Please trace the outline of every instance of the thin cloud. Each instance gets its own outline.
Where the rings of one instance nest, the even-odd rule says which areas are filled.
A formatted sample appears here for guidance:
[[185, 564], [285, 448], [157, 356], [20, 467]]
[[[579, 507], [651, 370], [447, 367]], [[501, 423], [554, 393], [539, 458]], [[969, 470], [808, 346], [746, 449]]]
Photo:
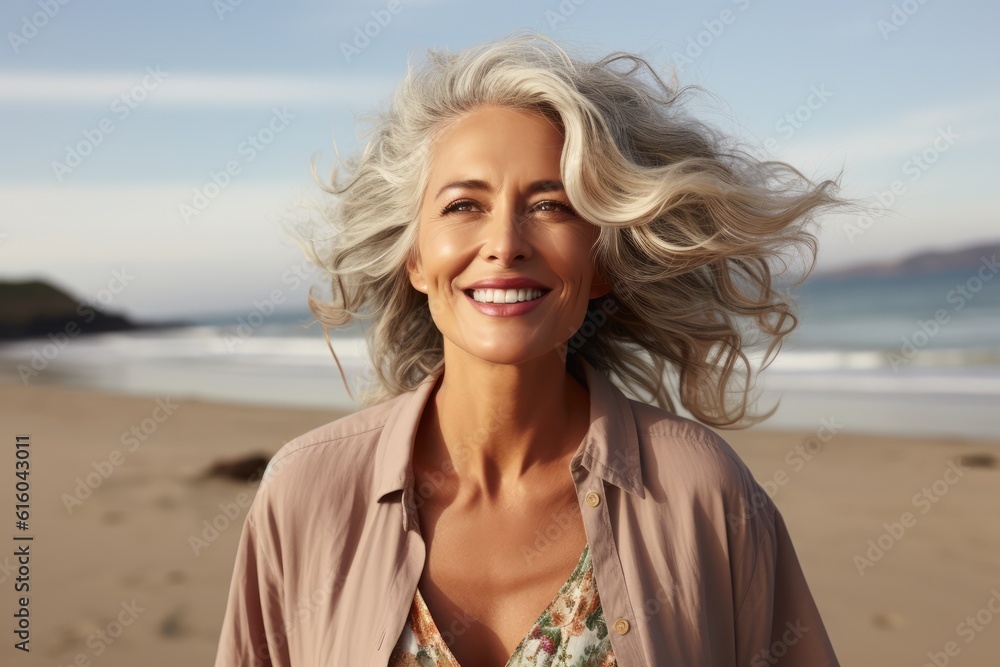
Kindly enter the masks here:
[[843, 157], [854, 165], [894, 158], [903, 160], [928, 148], [937, 136], [937, 131], [950, 129], [961, 137], [961, 141], [970, 143], [993, 139], [1000, 135], [1000, 131], [993, 120], [1000, 112], [1000, 100], [985, 100], [978, 102], [937, 106], [909, 111], [878, 124], [846, 131], [834, 135], [805, 139], [782, 153], [782, 158], [807, 159], [818, 162], [835, 155]]
[[[396, 82], [380, 77], [290, 77], [224, 75], [175, 72], [151, 66], [128, 73], [90, 73], [78, 74], [62, 72], [0, 72], [0, 103], [25, 105], [106, 104], [120, 96], [127, 95], [136, 88], [150, 87], [148, 104], [183, 106], [224, 106], [261, 104], [314, 103], [340, 104], [365, 99], [377, 99], [390, 92]], [[152, 74], [158, 71], [160, 75], [160, 81]]]

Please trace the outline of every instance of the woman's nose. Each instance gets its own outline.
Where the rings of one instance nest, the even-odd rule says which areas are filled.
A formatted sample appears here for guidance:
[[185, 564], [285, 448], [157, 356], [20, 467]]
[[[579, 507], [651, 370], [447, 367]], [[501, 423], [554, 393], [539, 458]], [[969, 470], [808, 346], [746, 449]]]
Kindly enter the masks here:
[[514, 259], [518, 257], [525, 258], [530, 255], [530, 246], [526, 238], [526, 227], [529, 223], [529, 218], [517, 203], [512, 201], [498, 201], [495, 205], [490, 218], [484, 228], [484, 232], [486, 236], [483, 246], [484, 251], [489, 258], [495, 258], [509, 264]]

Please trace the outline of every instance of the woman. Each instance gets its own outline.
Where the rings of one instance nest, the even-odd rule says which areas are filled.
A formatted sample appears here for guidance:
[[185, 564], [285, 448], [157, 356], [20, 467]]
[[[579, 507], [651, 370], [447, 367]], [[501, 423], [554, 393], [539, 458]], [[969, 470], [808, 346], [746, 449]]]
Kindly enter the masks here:
[[[486, 665], [825, 666], [838, 664], [779, 512], [729, 445], [709, 427], [752, 423], [745, 389], [733, 404], [731, 386], [749, 345], [769, 342], [765, 359], [796, 324], [791, 301], [774, 286], [771, 263], [783, 251], [801, 246], [815, 254], [815, 238], [803, 227], [818, 210], [839, 205], [833, 180], [815, 185], [787, 164], [761, 161], [725, 145], [726, 138], [680, 111], [681, 92], [641, 77], [642, 58], [619, 53], [594, 62], [572, 57], [545, 37], [519, 35], [457, 53], [433, 52], [425, 67], [410, 71], [353, 168], [352, 180], [326, 188], [338, 196], [325, 213], [336, 234], [310, 251], [333, 275], [334, 300], [309, 302], [325, 330], [363, 316], [376, 386], [364, 409], [291, 440], [272, 459], [243, 528], [216, 665]], [[631, 391], [644, 389], [656, 405], [626, 396], [610, 375]], [[674, 397], [693, 415], [676, 415]]]

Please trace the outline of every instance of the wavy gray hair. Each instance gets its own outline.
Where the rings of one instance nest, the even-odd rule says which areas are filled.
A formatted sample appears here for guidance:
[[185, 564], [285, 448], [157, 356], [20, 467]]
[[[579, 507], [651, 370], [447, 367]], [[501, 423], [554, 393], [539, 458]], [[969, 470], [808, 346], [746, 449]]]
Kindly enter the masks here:
[[[761, 370], [772, 362], [783, 338], [798, 325], [794, 300], [779, 288], [774, 263], [791, 249], [809, 260], [796, 286], [814, 269], [818, 241], [806, 227], [820, 210], [849, 204], [837, 196], [839, 177], [816, 184], [788, 163], [759, 160], [724, 134], [681, 109], [686, 94], [701, 87], [667, 85], [643, 57], [619, 51], [595, 60], [572, 56], [549, 38], [529, 32], [455, 52], [432, 49], [421, 68], [410, 65], [387, 110], [376, 114], [366, 147], [346, 162], [351, 177], [341, 184], [335, 164], [327, 186], [311, 171], [322, 189], [334, 196], [318, 203], [326, 239], [307, 237], [303, 249], [331, 275], [332, 298], [326, 302], [309, 293], [308, 302], [329, 343], [329, 330], [359, 318], [373, 321], [365, 333], [375, 385], [363, 399], [370, 406], [409, 390], [444, 363], [442, 337], [431, 318], [426, 295], [414, 289], [407, 278], [406, 261], [416, 250], [419, 212], [428, 177], [428, 162], [436, 137], [462, 116], [487, 104], [536, 111], [555, 121], [565, 136], [560, 172], [569, 201], [579, 215], [601, 229], [591, 253], [613, 290], [606, 296], [591, 301], [582, 329], [569, 339], [568, 355], [580, 354], [597, 369], [615, 377], [624, 391], [676, 413], [675, 397], [697, 420], [719, 427], [743, 427], [770, 417], [778, 405], [763, 416], [748, 415], [751, 363], [744, 350], [767, 343]], [[731, 398], [730, 384], [745, 373], [742, 391]]]

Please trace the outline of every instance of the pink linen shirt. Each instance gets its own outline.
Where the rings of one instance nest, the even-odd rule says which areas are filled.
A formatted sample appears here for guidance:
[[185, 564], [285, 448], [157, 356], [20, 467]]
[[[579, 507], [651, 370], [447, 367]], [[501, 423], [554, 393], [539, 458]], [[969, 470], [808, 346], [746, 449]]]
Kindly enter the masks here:
[[[616, 659], [621, 667], [840, 667], [801, 569], [782, 516], [739, 457], [718, 433], [696, 421], [626, 397], [617, 386], [580, 356], [590, 399], [590, 427], [569, 466], [592, 555], [595, 578]], [[242, 529], [215, 663], [216, 667], [384, 667], [405, 623], [427, 555], [416, 512], [419, 505], [410, 463], [413, 441], [428, 398], [444, 370], [437, 370], [409, 392], [323, 425], [286, 443], [270, 460]]]

